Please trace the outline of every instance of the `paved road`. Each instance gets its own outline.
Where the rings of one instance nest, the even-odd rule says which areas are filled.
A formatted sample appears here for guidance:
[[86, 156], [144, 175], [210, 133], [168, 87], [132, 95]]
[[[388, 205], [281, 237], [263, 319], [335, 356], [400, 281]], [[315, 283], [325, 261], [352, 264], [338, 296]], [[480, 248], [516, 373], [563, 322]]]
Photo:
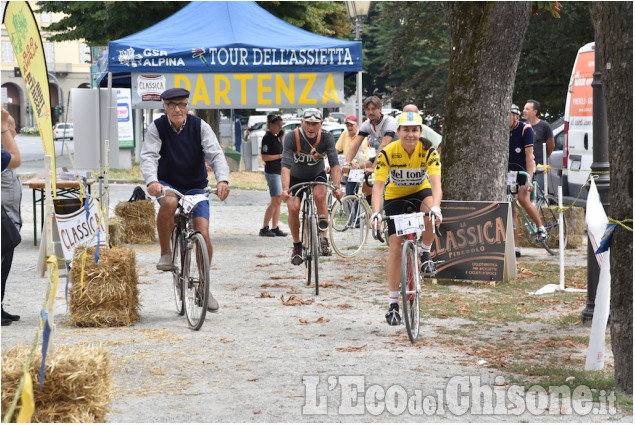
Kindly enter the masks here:
[[[214, 248], [213, 292], [222, 306], [218, 314], [210, 314], [199, 333], [188, 330], [185, 319], [175, 314], [169, 274], [154, 270], [160, 253], [156, 245], [134, 245], [141, 300], [140, 321], [127, 328], [75, 328], [67, 324], [64, 277], [56, 294], [54, 342], [57, 346], [75, 344], [103, 344], [111, 354], [115, 387], [110, 422], [359, 422], [363, 421], [412, 422], [516, 421], [569, 422], [607, 420], [606, 415], [594, 418], [569, 415], [484, 415], [462, 412], [451, 399], [457, 380], [476, 379], [483, 385], [496, 383], [505, 373], [478, 363], [477, 358], [467, 357], [452, 348], [433, 343], [438, 328], [461, 325], [452, 319], [436, 320], [424, 325], [425, 338], [415, 347], [408, 342], [404, 327], [388, 327], [383, 319], [386, 294], [378, 258], [380, 245], [373, 240], [353, 261], [332, 257], [320, 263], [321, 281], [325, 283], [318, 298], [302, 283], [303, 269], [289, 264], [290, 238], [258, 238], [257, 234], [268, 199], [267, 192], [233, 191], [226, 203], [212, 202], [212, 228]], [[23, 243], [18, 247], [5, 298], [5, 309], [22, 315], [22, 320], [2, 329], [2, 349], [19, 344], [31, 345], [46, 290], [46, 281], [34, 270], [38, 252], [32, 244], [30, 192], [23, 192]], [[413, 397], [419, 391], [439, 402], [429, 415], [387, 403], [365, 403], [347, 390], [360, 386], [360, 397], [383, 397], [382, 391], [405, 391]], [[112, 207], [131, 195], [134, 185], [111, 185]], [[280, 299], [301, 298], [306, 304], [286, 307]], [[537, 261], [547, 257], [542, 250], [525, 250]], [[626, 421], [630, 418], [617, 415], [617, 421]]]

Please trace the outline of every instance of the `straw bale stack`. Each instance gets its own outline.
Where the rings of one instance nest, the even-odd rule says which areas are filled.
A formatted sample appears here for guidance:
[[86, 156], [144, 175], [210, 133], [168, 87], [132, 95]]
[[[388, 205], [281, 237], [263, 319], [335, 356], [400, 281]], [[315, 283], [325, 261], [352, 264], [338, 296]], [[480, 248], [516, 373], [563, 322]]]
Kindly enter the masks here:
[[[81, 280], [82, 260], [78, 259], [74, 261], [70, 276], [72, 285], [70, 289], [70, 325], [84, 327], [97, 327], [128, 326], [139, 319], [139, 296], [135, 254], [132, 249], [125, 247], [114, 247], [110, 249], [100, 249], [100, 257], [98, 266], [94, 264], [95, 247], [90, 247], [87, 252], [87, 256], [84, 266], [84, 281], [82, 286]], [[81, 252], [84, 247], [79, 247], [75, 252]]]
[[134, 244], [150, 244], [155, 242], [155, 230], [156, 226], [155, 213], [155, 208], [152, 199], [146, 199], [133, 202], [120, 202], [115, 208], [115, 214], [123, 219], [123, 228], [124, 242]]
[[[580, 207], [573, 207], [567, 209], [564, 213], [568, 221], [569, 227], [569, 235], [566, 248], [568, 249], [577, 248], [586, 243], [586, 238], [584, 237], [585, 227], [585, 218], [584, 209]], [[519, 243], [520, 247], [533, 247], [527, 240], [523, 227], [524, 223], [520, 218], [519, 236], [520, 240]], [[558, 239], [556, 233], [556, 238], [549, 241], [548, 246], [555, 249], [558, 248]]]
[[[49, 352], [46, 359], [44, 384], [41, 391], [40, 386], [41, 349], [36, 349], [29, 371], [32, 377], [35, 408], [31, 421], [41, 423], [59, 422], [66, 423], [105, 422], [106, 416], [111, 410], [111, 396], [114, 386], [108, 350], [102, 347], [76, 346], [60, 346]], [[7, 412], [14, 398], [23, 374], [23, 367], [30, 352], [30, 346], [17, 346], [4, 351], [2, 358], [2, 385], [1, 402], [3, 415]], [[19, 399], [11, 422], [15, 422], [21, 407], [21, 402]]]
[[112, 247], [117, 246], [119, 247], [125, 245], [124, 234], [124, 222], [122, 218], [116, 216], [110, 218], [108, 222], [109, 245]]

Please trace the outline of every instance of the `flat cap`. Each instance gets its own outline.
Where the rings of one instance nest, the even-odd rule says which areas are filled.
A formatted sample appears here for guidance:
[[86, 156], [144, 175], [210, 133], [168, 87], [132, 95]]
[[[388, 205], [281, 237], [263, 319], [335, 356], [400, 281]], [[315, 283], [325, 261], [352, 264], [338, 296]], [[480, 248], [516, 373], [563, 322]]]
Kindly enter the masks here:
[[176, 99], [181, 98], [189, 98], [190, 93], [188, 90], [181, 88], [172, 88], [167, 90], [166, 90], [161, 94], [161, 98], [164, 100]]

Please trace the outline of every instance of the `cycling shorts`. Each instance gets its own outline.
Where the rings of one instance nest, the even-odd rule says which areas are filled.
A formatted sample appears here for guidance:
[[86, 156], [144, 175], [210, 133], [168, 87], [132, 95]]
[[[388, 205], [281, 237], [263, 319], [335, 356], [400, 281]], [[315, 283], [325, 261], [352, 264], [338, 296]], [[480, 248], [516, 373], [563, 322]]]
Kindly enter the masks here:
[[[210, 209], [209, 200], [206, 200], [197, 204], [197, 205], [193, 212], [193, 217], [202, 217], [209, 220], [210, 214]], [[204, 194], [206, 190], [202, 189], [185, 189], [173, 186], [165, 182], [166, 181], [159, 180], [159, 183], [164, 186], [170, 187], [177, 190], [185, 195]], [[158, 202], [161, 202], [160, 198]]]
[[[426, 188], [412, 194], [403, 197], [386, 200], [384, 202], [384, 208], [385, 216], [390, 216], [408, 213], [410, 208], [413, 212], [419, 212], [420, 210], [422, 201], [427, 198], [432, 196], [432, 192], [430, 188]], [[389, 236], [396, 233], [396, 229], [393, 220], [389, 219], [387, 220], [388, 230], [388, 234]]]

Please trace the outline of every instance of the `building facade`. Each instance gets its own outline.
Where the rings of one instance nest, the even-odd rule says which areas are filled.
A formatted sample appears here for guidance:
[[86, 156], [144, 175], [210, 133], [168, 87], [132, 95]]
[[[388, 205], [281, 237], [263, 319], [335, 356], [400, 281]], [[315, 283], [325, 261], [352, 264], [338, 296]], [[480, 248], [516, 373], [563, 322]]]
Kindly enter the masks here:
[[[65, 121], [72, 121], [72, 105], [69, 101], [71, 88], [89, 88], [91, 84], [91, 59], [89, 46], [80, 41], [52, 42], [48, 38], [54, 34], [45, 30], [46, 26], [61, 19], [63, 14], [41, 13], [35, 13], [35, 18], [40, 30], [49, 76], [50, 97], [52, 111], [58, 105], [63, 106], [63, 112], [61, 116], [52, 113], [53, 124]], [[1, 33], [1, 73], [2, 91], [6, 90], [6, 101], [3, 94], [3, 104], [15, 119], [17, 128], [28, 127], [33, 127], [37, 125], [33, 114], [25, 84], [19, 73], [19, 68], [4, 24]], [[37, 8], [36, 2], [30, 1], [30, 5], [34, 12]]]

